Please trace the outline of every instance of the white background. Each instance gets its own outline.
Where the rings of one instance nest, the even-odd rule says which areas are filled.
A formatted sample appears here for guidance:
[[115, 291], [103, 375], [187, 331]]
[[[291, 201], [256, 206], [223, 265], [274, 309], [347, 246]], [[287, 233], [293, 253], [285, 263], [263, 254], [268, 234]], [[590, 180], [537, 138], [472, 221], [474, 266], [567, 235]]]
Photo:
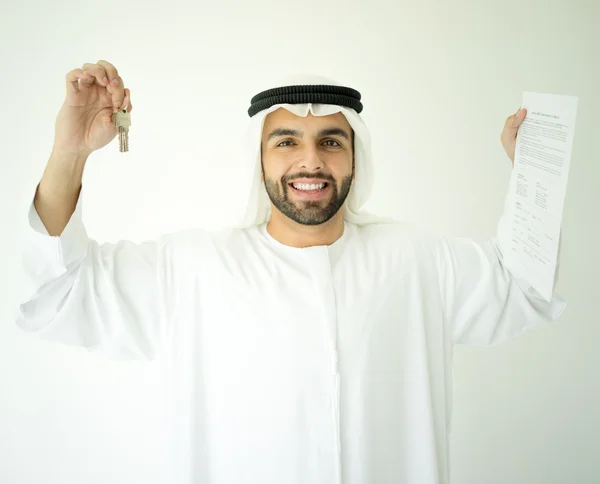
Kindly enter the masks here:
[[597, 307], [600, 163], [598, 157], [600, 1], [590, 0], [407, 2], [216, 1], [122, 2], [46, 1], [3, 2], [0, 8], [0, 91], [2, 95], [0, 178], [0, 214], [2, 222], [0, 285], [0, 482], [4, 484], [169, 483], [164, 463], [167, 443], [160, 435], [159, 368], [152, 364], [109, 362], [84, 350], [33, 340], [14, 325], [20, 267], [18, 234], [25, 227], [27, 210], [52, 148], [55, 117], [64, 99], [66, 72], [104, 58], [116, 65], [132, 93], [133, 110], [129, 153], [119, 153], [117, 140], [90, 157], [84, 176], [84, 218], [89, 235], [100, 241], [143, 240], [166, 232], [199, 225], [211, 228], [229, 224], [243, 210], [251, 168], [243, 146], [250, 97], [287, 74], [300, 72], [328, 76], [363, 93], [365, 121], [371, 129], [377, 176], [368, 211], [411, 221], [447, 235], [469, 236], [481, 241], [494, 234], [512, 168], [498, 140], [506, 118], [519, 108], [523, 90], [580, 96], [568, 190], [565, 202], [559, 293], [570, 302], [561, 320], [494, 348], [457, 348], [455, 359], [455, 399], [451, 454], [453, 483], [465, 484], [600, 483], [600, 351], [600, 324]]

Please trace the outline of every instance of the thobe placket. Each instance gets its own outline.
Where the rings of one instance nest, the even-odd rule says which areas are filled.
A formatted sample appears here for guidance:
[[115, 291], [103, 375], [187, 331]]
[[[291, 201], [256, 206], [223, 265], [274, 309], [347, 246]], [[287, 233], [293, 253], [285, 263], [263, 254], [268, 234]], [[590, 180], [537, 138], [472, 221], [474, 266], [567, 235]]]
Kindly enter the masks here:
[[340, 417], [340, 381], [337, 328], [337, 314], [332, 272], [328, 248], [320, 246], [304, 249], [307, 257], [307, 265], [311, 273], [316, 296], [320, 302], [320, 319], [326, 346], [329, 350], [329, 374], [327, 378], [330, 383], [329, 399], [332, 429], [331, 434], [331, 444], [335, 458], [335, 468], [336, 484], [342, 484], [341, 465], [341, 440]]

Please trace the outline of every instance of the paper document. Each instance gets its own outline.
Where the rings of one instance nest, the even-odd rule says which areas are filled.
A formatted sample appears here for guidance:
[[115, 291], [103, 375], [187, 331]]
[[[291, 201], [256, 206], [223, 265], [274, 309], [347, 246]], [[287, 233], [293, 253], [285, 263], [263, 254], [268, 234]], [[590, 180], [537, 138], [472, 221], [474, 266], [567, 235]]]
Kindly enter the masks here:
[[551, 299], [554, 288], [563, 207], [568, 178], [578, 102], [578, 97], [526, 92], [523, 95], [522, 107], [528, 111], [526, 117], [519, 128], [516, 143], [515, 161], [510, 186], [510, 218], [512, 229], [510, 260], [511, 266], [547, 300]]

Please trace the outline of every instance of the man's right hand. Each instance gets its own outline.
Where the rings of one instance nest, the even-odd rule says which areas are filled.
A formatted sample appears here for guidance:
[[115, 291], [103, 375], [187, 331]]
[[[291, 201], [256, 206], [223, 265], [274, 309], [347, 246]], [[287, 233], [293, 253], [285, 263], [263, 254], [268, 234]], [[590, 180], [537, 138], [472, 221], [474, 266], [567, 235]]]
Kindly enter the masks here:
[[56, 118], [54, 143], [53, 152], [76, 156], [85, 159], [93, 152], [105, 146], [116, 137], [117, 132], [113, 124], [113, 114], [119, 109], [126, 108], [129, 113], [132, 109], [129, 89], [124, 87], [124, 83], [115, 66], [106, 61], [101, 60], [94, 64], [85, 63], [83, 67], [70, 71], [66, 76], [66, 99]]

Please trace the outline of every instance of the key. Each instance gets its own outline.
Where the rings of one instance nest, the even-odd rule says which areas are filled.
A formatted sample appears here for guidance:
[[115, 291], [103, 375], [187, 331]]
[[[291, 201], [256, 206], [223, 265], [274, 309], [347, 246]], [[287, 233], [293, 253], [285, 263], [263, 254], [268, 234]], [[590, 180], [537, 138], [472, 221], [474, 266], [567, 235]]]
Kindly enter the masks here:
[[131, 125], [131, 121], [130, 116], [126, 109], [122, 109], [113, 114], [113, 123], [118, 132], [119, 144], [120, 152], [129, 152], [129, 147], [128, 132]]

